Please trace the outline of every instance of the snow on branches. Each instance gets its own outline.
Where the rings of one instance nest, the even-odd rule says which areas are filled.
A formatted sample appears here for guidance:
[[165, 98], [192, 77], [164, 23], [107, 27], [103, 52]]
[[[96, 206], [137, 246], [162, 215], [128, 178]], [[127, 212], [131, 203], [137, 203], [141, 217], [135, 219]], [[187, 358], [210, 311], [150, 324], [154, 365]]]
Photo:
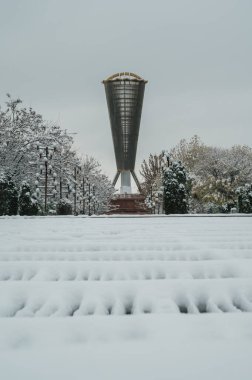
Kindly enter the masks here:
[[21, 189], [23, 182], [29, 183], [31, 197], [38, 200], [39, 208], [43, 214], [56, 212], [56, 207], [61, 199], [66, 198], [70, 200], [74, 214], [87, 213], [91, 214], [103, 212], [109, 208], [109, 203], [113, 190], [110, 182], [106, 176], [101, 173], [99, 164], [93, 159], [82, 160], [73, 149], [73, 140], [66, 130], [62, 130], [58, 125], [46, 122], [43, 117], [31, 108], [23, 108], [21, 99], [14, 99], [8, 94], [7, 108], [0, 110], [0, 165], [3, 175], [11, 179], [17, 188]]
[[252, 183], [252, 148], [248, 146], [244, 146], [236, 145], [230, 148], [211, 147], [202, 143], [198, 136], [194, 136], [187, 142], [184, 138], [174, 147], [170, 150], [170, 154], [150, 155], [149, 161], [145, 160], [142, 165], [142, 169], [141, 173], [144, 179], [142, 187], [150, 193], [149, 189], [155, 187], [158, 182], [160, 187], [160, 179], [162, 179], [162, 165], [169, 165], [168, 161], [181, 161], [190, 178], [191, 193], [189, 212], [194, 213], [219, 212], [230, 212], [233, 208], [237, 206], [238, 196], [236, 190], [247, 183]]
[[167, 214], [184, 214], [188, 212], [188, 195], [189, 191], [188, 184], [188, 179], [187, 174], [184, 167], [180, 161], [172, 161], [163, 171], [164, 200], [164, 212]]

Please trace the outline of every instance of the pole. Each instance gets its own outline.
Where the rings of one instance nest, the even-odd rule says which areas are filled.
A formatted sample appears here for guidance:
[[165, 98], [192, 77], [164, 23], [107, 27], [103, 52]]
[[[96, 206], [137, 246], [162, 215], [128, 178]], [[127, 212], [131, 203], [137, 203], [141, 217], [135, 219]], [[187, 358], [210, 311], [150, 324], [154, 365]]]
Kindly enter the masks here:
[[75, 182], [74, 187], [75, 191], [74, 196], [74, 213], [76, 216], [76, 210], [77, 194], [77, 169], [75, 165], [74, 172], [74, 176]]
[[93, 184], [93, 200], [94, 206], [93, 204], [94, 216], [95, 214], [95, 204], [96, 200], [95, 195], [95, 187]]
[[46, 154], [45, 169], [45, 215], [47, 212], [47, 200], [48, 184], [48, 156], [49, 150], [47, 146], [45, 149]]
[[152, 186], [151, 184], [151, 188], [150, 191], [151, 189], [150, 193], [151, 205], [151, 215], [153, 212], [152, 199]]
[[85, 195], [85, 184], [84, 175], [83, 177], [83, 216], [85, 213], [85, 197], [84, 199]]
[[62, 177], [60, 177], [60, 199], [62, 199]]
[[89, 216], [91, 216], [91, 208], [90, 199], [91, 201], [90, 192], [90, 181], [88, 185], [89, 193], [89, 198], [88, 196], [89, 202]]

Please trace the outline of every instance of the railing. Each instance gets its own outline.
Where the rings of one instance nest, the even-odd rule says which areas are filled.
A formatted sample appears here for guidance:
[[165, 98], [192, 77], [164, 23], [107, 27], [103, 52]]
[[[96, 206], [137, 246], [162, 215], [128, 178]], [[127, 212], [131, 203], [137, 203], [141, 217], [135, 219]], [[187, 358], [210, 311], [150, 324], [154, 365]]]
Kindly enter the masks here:
[[131, 198], [138, 199], [143, 199], [144, 197], [144, 195], [140, 194], [128, 194], [124, 193], [126, 194], [117, 194], [113, 196], [113, 199], [119, 199], [117, 198], [124, 199], [133, 199]]

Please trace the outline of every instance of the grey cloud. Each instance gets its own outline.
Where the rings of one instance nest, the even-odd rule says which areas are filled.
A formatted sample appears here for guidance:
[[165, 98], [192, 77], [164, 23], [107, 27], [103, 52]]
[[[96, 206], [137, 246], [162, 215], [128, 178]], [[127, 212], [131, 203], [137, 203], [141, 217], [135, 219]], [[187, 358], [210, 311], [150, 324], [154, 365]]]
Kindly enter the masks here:
[[104, 91], [100, 80], [115, 72], [127, 70], [136, 72], [149, 80], [146, 90], [137, 159], [138, 165], [149, 152], [157, 152], [197, 133], [206, 143], [229, 146], [236, 143], [246, 144], [252, 141], [251, 120], [252, 67], [251, 38], [252, 28], [250, 19], [252, 4], [249, 0], [216, 0], [136, 1], [97, 0], [93, 1], [39, 0], [1, 1], [0, 30], [1, 54], [0, 66], [1, 104], [5, 99], [5, 93], [9, 92], [14, 96], [20, 96], [26, 104], [33, 106], [48, 119], [59, 121], [64, 128], [77, 133], [76, 144], [80, 152], [94, 155], [104, 163], [105, 170], [112, 178], [115, 164]]

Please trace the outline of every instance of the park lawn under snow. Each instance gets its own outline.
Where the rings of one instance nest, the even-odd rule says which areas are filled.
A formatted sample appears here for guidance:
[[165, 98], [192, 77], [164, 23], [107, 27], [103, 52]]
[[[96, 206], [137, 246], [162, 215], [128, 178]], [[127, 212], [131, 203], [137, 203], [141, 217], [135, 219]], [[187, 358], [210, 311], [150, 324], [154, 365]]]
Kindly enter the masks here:
[[126, 379], [161, 380], [208, 379], [221, 380], [252, 379], [252, 217], [188, 217], [149, 217], [133, 218], [29, 217], [0, 218], [0, 380], [89, 379], [122, 380]]

